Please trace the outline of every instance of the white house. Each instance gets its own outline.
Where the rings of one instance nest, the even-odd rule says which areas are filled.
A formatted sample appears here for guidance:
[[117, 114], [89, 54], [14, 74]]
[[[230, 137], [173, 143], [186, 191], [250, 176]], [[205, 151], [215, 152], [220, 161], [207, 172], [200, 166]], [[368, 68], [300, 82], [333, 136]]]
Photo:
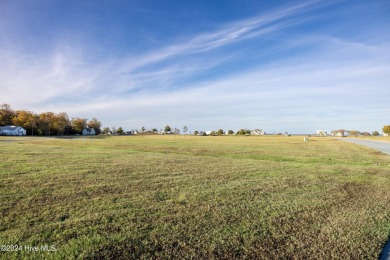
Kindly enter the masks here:
[[94, 129], [92, 128], [87, 128], [83, 130], [82, 133], [84, 135], [96, 135], [96, 133]]
[[261, 129], [256, 129], [251, 131], [251, 135], [264, 135], [264, 131]]
[[21, 136], [26, 135], [26, 130], [24, 128], [17, 126], [2, 126], [4, 127], [0, 127], [0, 135], [6, 135], [17, 136]]
[[323, 130], [317, 130], [316, 133], [317, 136], [326, 137], [327, 135], [327, 131]]

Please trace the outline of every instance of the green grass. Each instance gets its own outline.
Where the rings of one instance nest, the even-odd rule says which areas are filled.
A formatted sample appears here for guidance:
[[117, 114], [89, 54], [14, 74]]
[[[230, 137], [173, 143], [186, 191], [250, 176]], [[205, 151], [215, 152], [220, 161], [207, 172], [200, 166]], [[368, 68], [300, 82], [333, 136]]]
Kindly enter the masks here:
[[126, 136], [86, 139], [20, 138], [0, 138], [0, 245], [55, 246], [56, 252], [0, 252], [2, 259], [80, 258], [89, 259], [112, 258], [134, 259], [145, 258], [250, 258], [273, 259], [279, 258], [316, 259], [377, 259], [390, 233], [390, 157], [370, 149], [329, 138], [310, 138], [310, 142], [303, 142], [303, 137], [261, 137]]

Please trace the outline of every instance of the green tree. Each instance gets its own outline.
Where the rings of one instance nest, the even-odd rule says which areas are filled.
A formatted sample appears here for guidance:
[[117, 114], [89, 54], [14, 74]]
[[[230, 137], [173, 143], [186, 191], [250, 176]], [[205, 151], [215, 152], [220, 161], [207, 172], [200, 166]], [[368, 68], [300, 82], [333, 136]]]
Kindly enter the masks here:
[[194, 135], [198, 135], [199, 133], [198, 129], [197, 131], [196, 129], [194, 132]]
[[217, 132], [218, 135], [223, 135], [224, 133], [223, 129], [219, 129]]
[[13, 124], [12, 119], [14, 118], [15, 114], [16, 113], [12, 110], [10, 105], [8, 104], [1, 104], [0, 107], [0, 126], [11, 125]]
[[373, 131], [372, 134], [374, 136], [379, 136], [379, 132], [377, 131]]
[[101, 132], [101, 123], [98, 119], [94, 118], [91, 119], [93, 120], [88, 121], [88, 127], [93, 128], [95, 131], [96, 135], [100, 134]]
[[122, 134], [124, 132], [122, 128], [123, 127], [119, 127], [117, 130], [118, 135], [119, 134]]
[[228, 130], [228, 134], [230, 135], [234, 134], [234, 131], [232, 130]]
[[164, 128], [164, 132], [171, 132], [171, 127], [168, 125], [167, 124]]
[[110, 132], [110, 128], [108, 127], [104, 127], [102, 133], [104, 134], [108, 134]]
[[240, 129], [237, 133], [237, 135], [245, 135], [246, 133], [245, 129]]
[[15, 116], [13, 117], [12, 122], [14, 125], [22, 127], [26, 129], [27, 133], [27, 135], [33, 135], [34, 129], [36, 127], [37, 115], [36, 116], [33, 112], [24, 110], [19, 110], [15, 112]]
[[390, 125], [385, 125], [382, 129], [383, 133], [390, 135]]
[[71, 123], [72, 128], [76, 134], [81, 134], [83, 130], [87, 127], [87, 119], [85, 118], [81, 118], [75, 117], [77, 118], [72, 118]]
[[42, 134], [51, 136], [50, 135], [54, 133], [55, 133], [54, 126], [54, 122], [55, 124], [56, 117], [55, 113], [51, 112], [45, 112], [40, 114], [39, 115], [39, 129], [41, 133]]
[[61, 135], [65, 134], [65, 132], [69, 129], [70, 123], [67, 113], [63, 112], [62, 113], [56, 114], [54, 120], [53, 125], [54, 131]]

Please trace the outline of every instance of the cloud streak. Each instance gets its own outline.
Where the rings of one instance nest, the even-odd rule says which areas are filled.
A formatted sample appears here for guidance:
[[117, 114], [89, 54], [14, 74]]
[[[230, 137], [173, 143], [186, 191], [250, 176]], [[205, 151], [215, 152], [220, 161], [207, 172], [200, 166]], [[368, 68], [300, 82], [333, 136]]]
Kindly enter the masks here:
[[[262, 128], [270, 132], [276, 131], [311, 132], [319, 128], [354, 128], [370, 131], [377, 130], [380, 125], [379, 118], [390, 113], [388, 103], [390, 79], [390, 45], [387, 41], [374, 44], [317, 30], [313, 32], [302, 34], [291, 29], [316, 21], [316, 10], [329, 6], [321, 1], [312, 1], [301, 4], [280, 8], [246, 19], [220, 25], [219, 29], [186, 36], [186, 40], [174, 40], [164, 46], [158, 46], [155, 50], [130, 56], [107, 55], [103, 58], [93, 50], [99, 49], [99, 45], [85, 47], [64, 43], [46, 52], [28, 53], [9, 46], [0, 50], [0, 70], [1, 102], [7, 102], [18, 108], [29, 109], [39, 112], [50, 110], [56, 112], [67, 111], [72, 116], [98, 117], [105, 125], [129, 128], [142, 127], [160, 127], [168, 123], [180, 126], [186, 124], [193, 129], [203, 130], [221, 128]], [[357, 112], [362, 120], [356, 120]]]

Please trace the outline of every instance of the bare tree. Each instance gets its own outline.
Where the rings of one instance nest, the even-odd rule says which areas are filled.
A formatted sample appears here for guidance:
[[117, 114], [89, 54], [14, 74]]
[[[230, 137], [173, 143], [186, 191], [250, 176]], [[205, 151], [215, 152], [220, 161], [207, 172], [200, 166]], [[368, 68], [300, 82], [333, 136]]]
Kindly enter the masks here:
[[183, 128], [183, 129], [184, 137], [185, 135], [188, 131], [188, 127], [186, 124]]

